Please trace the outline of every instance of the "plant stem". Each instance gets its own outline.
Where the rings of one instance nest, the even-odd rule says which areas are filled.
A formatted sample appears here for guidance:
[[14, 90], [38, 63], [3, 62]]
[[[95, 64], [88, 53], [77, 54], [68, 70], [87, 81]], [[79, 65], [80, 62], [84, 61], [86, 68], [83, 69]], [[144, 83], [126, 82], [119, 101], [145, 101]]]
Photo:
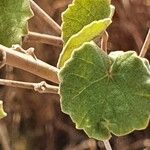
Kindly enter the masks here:
[[103, 142], [105, 146], [106, 150], [112, 150], [109, 140], [105, 140], [107, 141], [103, 141]]
[[142, 47], [141, 51], [139, 55], [140, 57], [144, 57], [149, 47], [150, 43], [150, 28], [149, 30], [146, 37], [145, 41]]
[[107, 54], [107, 44], [109, 36], [107, 32], [108, 31], [104, 31], [101, 41], [101, 49], [104, 50]]
[[43, 43], [52, 45], [56, 46], [61, 47], [63, 46], [63, 42], [61, 38], [59, 37], [46, 34], [42, 34], [34, 32], [28, 32], [28, 36], [27, 34], [23, 39], [24, 42], [32, 42]]
[[6, 61], [6, 55], [5, 51], [2, 50], [0, 54], [0, 68], [1, 68], [5, 65]]
[[0, 45], [0, 56], [2, 52], [5, 52], [6, 54], [6, 60], [4, 62], [9, 65], [15, 67], [29, 72], [33, 74], [55, 83], [59, 83], [58, 77], [57, 74], [59, 70], [59, 69], [44, 62], [38, 59], [36, 59], [30, 55], [29, 54], [25, 54], [17, 51], [10, 48], [8, 48], [2, 45]]
[[62, 34], [61, 33], [61, 28], [60, 27], [48, 14], [42, 9], [32, 0], [30, 0], [30, 4], [33, 11], [39, 15], [39, 17], [40, 17], [46, 22], [55, 30], [58, 35]]
[[18, 81], [8, 80], [4, 79], [0, 79], [0, 85], [3, 85], [13, 87], [28, 89], [31, 89], [39, 92], [40, 93], [51, 93], [58, 94], [58, 86], [55, 86], [47, 84], [45, 81], [43, 81], [39, 83], [22, 82]]

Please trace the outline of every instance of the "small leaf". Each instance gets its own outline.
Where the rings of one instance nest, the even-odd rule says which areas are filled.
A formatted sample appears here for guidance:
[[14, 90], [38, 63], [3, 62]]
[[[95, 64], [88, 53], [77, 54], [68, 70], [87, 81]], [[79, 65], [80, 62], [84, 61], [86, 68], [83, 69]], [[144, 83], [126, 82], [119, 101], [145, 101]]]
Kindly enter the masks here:
[[111, 21], [111, 17], [113, 16], [114, 10], [114, 6], [110, 5], [110, 0], [74, 0], [73, 2], [63, 14], [62, 33], [62, 37], [64, 41], [64, 47], [59, 58], [57, 66], [60, 68], [64, 65], [65, 61], [67, 61], [70, 57], [74, 49], [78, 48], [79, 47], [85, 42], [91, 41], [93, 39], [97, 36], [99, 35], [110, 25]]
[[138, 130], [146, 128], [148, 124], [150, 116], [150, 71], [148, 67], [148, 62], [138, 57], [136, 53], [132, 51], [124, 52], [119, 52], [111, 53], [109, 56], [94, 44], [86, 43], [81, 47], [74, 51], [72, 57], [66, 62], [64, 66], [61, 70], [59, 74], [60, 82], [60, 87], [61, 103], [62, 111], [70, 115], [73, 121], [75, 122], [78, 129], [82, 129], [86, 132], [88, 136], [100, 140], [105, 140], [111, 138], [111, 133], [119, 136], [127, 134], [134, 130]]
[[0, 119], [1, 119], [7, 116], [8, 115], [4, 112], [3, 107], [3, 103], [4, 102], [0, 101]]
[[95, 21], [88, 25], [84, 27], [81, 31], [76, 34], [72, 36], [66, 44], [62, 51], [62, 53], [60, 55], [59, 62], [58, 60], [58, 65], [60, 68], [64, 65], [65, 61], [69, 59], [74, 49], [78, 48], [79, 47], [85, 42], [91, 41], [93, 38], [97, 36], [105, 30], [106, 30], [106, 29], [109, 25], [111, 23], [111, 19], [107, 18], [108, 19], [104, 19], [99, 21]]
[[0, 3], [0, 13], [1, 11], [0, 18], [0, 44], [2, 44], [6, 46], [11, 47], [12, 44], [16, 44], [20, 43], [21, 37], [22, 36], [25, 34], [27, 34], [27, 21], [32, 15], [31, 8], [30, 10], [29, 0], [1, 0]]
[[73, 2], [63, 14], [62, 19], [63, 17], [62, 32], [62, 37], [65, 43], [68, 41], [71, 36], [77, 33], [81, 30], [83, 29], [83, 27], [93, 22], [93, 21], [97, 21], [103, 19], [108, 18], [110, 14], [110, 8], [111, 10], [110, 4], [110, 0], [74, 0]]

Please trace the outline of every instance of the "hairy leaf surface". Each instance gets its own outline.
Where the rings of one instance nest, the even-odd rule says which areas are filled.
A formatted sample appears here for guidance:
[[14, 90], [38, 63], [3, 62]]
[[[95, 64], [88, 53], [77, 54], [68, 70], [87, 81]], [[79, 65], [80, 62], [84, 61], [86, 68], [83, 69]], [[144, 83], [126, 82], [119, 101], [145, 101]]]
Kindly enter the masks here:
[[62, 52], [61, 53], [58, 63], [58, 67], [60, 68], [64, 65], [65, 61], [69, 59], [74, 49], [79, 47], [85, 42], [91, 41], [94, 38], [99, 35], [110, 25], [112, 16], [113, 16], [114, 8], [111, 4], [110, 6], [110, 0], [74, 0], [73, 2], [64, 13], [62, 17], [63, 17], [62, 30], [62, 37], [64, 41], [64, 47]]
[[63, 19], [62, 28], [62, 37], [65, 43], [68, 41], [71, 36], [79, 32], [85, 26], [93, 22], [93, 21], [97, 21], [106, 18], [108, 18], [110, 14], [110, 0], [74, 0], [73, 2], [63, 14], [62, 19]]
[[0, 18], [0, 44], [10, 47], [11, 47], [12, 44], [16, 44], [20, 43], [21, 37], [22, 36], [25, 34], [27, 34], [27, 20], [32, 16], [32, 12], [31, 12], [29, 4], [29, 0], [1, 0], [0, 3], [0, 13], [1, 11]]
[[94, 21], [90, 24], [86, 26], [79, 32], [71, 37], [66, 44], [63, 49], [62, 53], [60, 54], [60, 58], [58, 62], [58, 66], [61, 68], [64, 64], [66, 60], [67, 61], [70, 57], [74, 49], [78, 48], [79, 47], [85, 42], [91, 41], [94, 38], [104, 31], [108, 27], [111, 22], [111, 19], [107, 18], [108, 19], [104, 19], [99, 21]]
[[127, 134], [135, 130], [139, 130], [147, 127], [150, 116], [150, 71], [148, 67], [148, 62], [138, 57], [136, 53], [132, 51], [124, 52], [118, 52], [112, 53], [108, 56], [100, 49], [96, 45], [92, 43], [86, 43], [81, 47], [75, 50], [71, 58], [66, 62], [64, 66], [61, 70], [59, 74], [60, 82], [60, 87], [61, 103], [62, 111], [70, 115], [73, 121], [75, 122], [78, 129], [82, 129], [86, 132], [88, 136], [100, 140], [105, 140], [111, 138], [111, 133], [119, 136]]

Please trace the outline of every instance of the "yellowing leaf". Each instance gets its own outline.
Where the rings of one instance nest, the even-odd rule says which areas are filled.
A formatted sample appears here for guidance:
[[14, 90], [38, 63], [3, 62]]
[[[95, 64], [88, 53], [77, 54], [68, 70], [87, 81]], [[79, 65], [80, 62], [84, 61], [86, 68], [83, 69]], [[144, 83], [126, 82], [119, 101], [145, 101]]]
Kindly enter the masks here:
[[92, 40], [97, 36], [102, 34], [110, 24], [111, 23], [111, 19], [113, 15], [114, 11], [114, 7], [110, 4], [110, 0], [74, 0], [73, 2], [63, 14], [62, 33], [62, 37], [64, 41], [64, 46], [58, 61], [57, 65], [60, 69], [69, 58], [74, 50], [75, 49], [79, 47], [85, 42], [91, 41]]
[[79, 47], [85, 42], [86, 42], [90, 41], [101, 33], [108, 27], [111, 22], [111, 19], [108, 18], [103, 20], [98, 21], [94, 21], [90, 24], [86, 26], [79, 32], [71, 37], [66, 44], [63, 49], [58, 62], [58, 66], [61, 68], [64, 65], [65, 61], [69, 59], [74, 49], [78, 48]]

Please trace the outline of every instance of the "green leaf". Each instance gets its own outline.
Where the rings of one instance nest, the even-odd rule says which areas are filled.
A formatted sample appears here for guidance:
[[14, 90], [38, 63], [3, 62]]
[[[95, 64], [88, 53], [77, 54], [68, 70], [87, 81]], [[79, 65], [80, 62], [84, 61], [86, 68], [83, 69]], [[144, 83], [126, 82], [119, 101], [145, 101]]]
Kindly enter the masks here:
[[69, 6], [67, 10], [63, 13], [62, 18], [63, 23], [62, 24], [62, 37], [65, 43], [68, 41], [71, 36], [77, 33], [81, 30], [83, 29], [83, 27], [93, 22], [93, 21], [97, 21], [103, 19], [108, 18], [110, 14], [110, 10], [111, 8], [110, 4], [110, 0], [74, 0], [72, 4], [70, 5]]
[[0, 44], [10, 47], [11, 47], [12, 44], [16, 44], [20, 43], [21, 37], [25, 34], [27, 34], [27, 21], [32, 15], [31, 8], [30, 10], [29, 0], [1, 0], [0, 3], [0, 13], [1, 11], [0, 18]]
[[111, 19], [110, 19], [113, 15], [114, 11], [114, 7], [110, 4], [110, 0], [74, 0], [73, 2], [63, 14], [62, 19], [63, 17], [62, 30], [62, 37], [64, 41], [64, 47], [59, 58], [57, 67], [61, 68], [64, 64], [66, 60], [67, 61], [70, 57], [73, 50], [79, 47], [85, 42], [91, 41], [93, 39], [97, 36], [101, 34], [110, 24], [111, 23]]
[[60, 67], [60, 68], [64, 65], [65, 61], [69, 59], [72, 53], [75, 49], [79, 47], [85, 42], [91, 41], [93, 38], [97, 36], [105, 30], [106, 30], [106, 29], [109, 25], [111, 23], [111, 19], [107, 18], [108, 19], [104, 19], [99, 21], [94, 21], [90, 24], [86, 26], [79, 32], [71, 37], [66, 44], [63, 49], [58, 62], [58, 67]]
[[111, 138], [111, 133], [119, 136], [127, 134], [134, 130], [138, 130], [146, 128], [150, 117], [150, 71], [148, 67], [148, 62], [138, 57], [136, 53], [132, 51], [124, 52], [119, 52], [111, 53], [109, 56], [94, 44], [86, 43], [81, 47], [74, 51], [72, 57], [66, 62], [64, 66], [61, 70], [59, 74], [60, 82], [60, 87], [61, 103], [62, 111], [70, 115], [73, 121], [75, 122], [78, 129], [82, 129], [86, 132], [88, 136], [100, 140], [105, 140]]
[[3, 103], [4, 102], [0, 101], [0, 119], [2, 119], [2, 118], [7, 116], [8, 115], [4, 112], [3, 107]]

